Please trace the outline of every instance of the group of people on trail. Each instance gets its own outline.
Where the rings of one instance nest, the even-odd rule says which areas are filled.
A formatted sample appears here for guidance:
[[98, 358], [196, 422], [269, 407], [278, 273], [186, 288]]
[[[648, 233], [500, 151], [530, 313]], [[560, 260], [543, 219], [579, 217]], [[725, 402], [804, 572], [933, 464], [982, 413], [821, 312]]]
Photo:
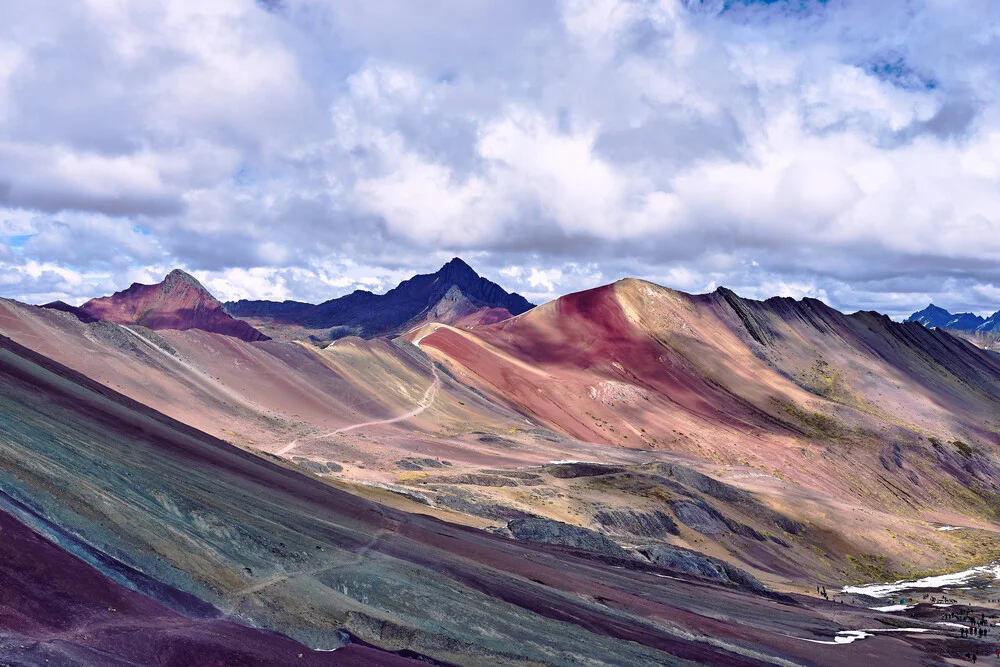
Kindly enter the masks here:
[[979, 638], [985, 638], [989, 633], [989, 628], [977, 628], [971, 625], [969, 629], [963, 628], [961, 630], [961, 637], [970, 637], [975, 636]]
[[817, 594], [819, 594], [826, 599], [829, 600], [825, 586], [816, 586]]

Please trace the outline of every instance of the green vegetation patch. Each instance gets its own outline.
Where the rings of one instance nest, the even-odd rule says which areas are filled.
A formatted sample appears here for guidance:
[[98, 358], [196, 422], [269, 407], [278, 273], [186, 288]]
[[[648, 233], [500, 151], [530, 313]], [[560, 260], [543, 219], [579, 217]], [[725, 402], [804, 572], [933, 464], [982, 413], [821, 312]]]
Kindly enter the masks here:
[[786, 413], [808, 428], [822, 435], [833, 438], [843, 437], [845, 433], [845, 428], [839, 420], [823, 413], [806, 410], [772, 397], [771, 402], [779, 407]]

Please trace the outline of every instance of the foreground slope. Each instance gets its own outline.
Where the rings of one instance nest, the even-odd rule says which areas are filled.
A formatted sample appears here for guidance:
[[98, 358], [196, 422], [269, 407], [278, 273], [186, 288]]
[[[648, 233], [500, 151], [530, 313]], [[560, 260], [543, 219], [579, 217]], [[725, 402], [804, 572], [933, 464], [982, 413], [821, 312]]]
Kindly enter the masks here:
[[[87, 667], [130, 664], [183, 665], [252, 665], [257, 666], [301, 664], [307, 654], [309, 665], [354, 665], [363, 666], [416, 665], [422, 663], [352, 642], [337, 652], [320, 653], [280, 635], [253, 629], [226, 619], [208, 605], [160, 585], [159, 595], [169, 595], [176, 603], [186, 603], [183, 614], [154, 599], [119, 584], [25, 526], [6, 511], [0, 510], [0, 591], [0, 660], [5, 664], [46, 664]], [[24, 512], [26, 508], [3, 495], [0, 506], [15, 512]]]
[[[649, 563], [590, 555], [575, 549], [515, 542], [367, 501], [235, 448], [166, 417], [8, 340], [0, 337], [0, 485], [12, 515], [109, 578], [167, 606], [188, 619], [214, 615], [213, 608], [259, 627], [279, 631], [313, 648], [334, 649], [345, 642], [341, 628], [384, 649], [406, 649], [460, 664], [689, 664], [748, 665], [773, 663], [777, 659], [818, 664], [854, 664], [861, 657], [919, 659], [913, 638], [878, 637], [832, 651], [797, 638], [829, 638], [846, 623], [858, 627], [875, 623], [872, 611], [838, 609], [829, 603], [808, 606], [690, 577]], [[107, 627], [124, 631], [142, 618], [141, 604], [157, 613], [155, 605], [132, 598]], [[70, 642], [81, 651], [101, 651], [108, 634], [87, 631]], [[45, 629], [22, 623], [24, 641], [56, 642]], [[217, 643], [229, 642], [228, 630], [218, 628]], [[49, 549], [32, 538], [39, 552]]]

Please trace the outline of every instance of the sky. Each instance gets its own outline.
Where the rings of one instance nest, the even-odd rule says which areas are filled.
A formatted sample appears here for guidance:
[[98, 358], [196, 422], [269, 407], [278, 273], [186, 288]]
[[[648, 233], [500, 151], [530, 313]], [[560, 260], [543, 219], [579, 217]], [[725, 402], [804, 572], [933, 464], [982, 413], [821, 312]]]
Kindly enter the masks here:
[[381, 291], [460, 255], [481, 274], [538, 302], [631, 275], [693, 293], [728, 286], [747, 298], [815, 296], [842, 310], [874, 309], [900, 318], [932, 302], [955, 311], [994, 312], [1000, 308], [1000, 6], [995, 0], [503, 0], [165, 0], [139, 3], [123, 0], [0, 0], [0, 295], [34, 303], [60, 299], [75, 303], [141, 282], [154, 283], [175, 266], [189, 270], [222, 299], [256, 298], [322, 301], [360, 288]]

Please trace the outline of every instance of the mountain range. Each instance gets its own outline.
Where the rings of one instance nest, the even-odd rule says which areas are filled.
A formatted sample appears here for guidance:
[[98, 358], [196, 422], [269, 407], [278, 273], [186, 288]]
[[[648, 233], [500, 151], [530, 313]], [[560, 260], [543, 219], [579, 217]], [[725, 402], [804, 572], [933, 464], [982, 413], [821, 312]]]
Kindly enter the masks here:
[[[208, 656], [220, 664], [344, 664], [592, 665], [940, 664], [966, 645], [945, 616], [954, 610], [890, 590], [842, 587], [962, 571], [1000, 559], [1000, 358], [931, 321], [895, 322], [873, 311], [844, 314], [815, 299], [747, 299], [726, 288], [695, 296], [631, 278], [532, 307], [454, 260], [433, 275], [417, 276], [384, 295], [360, 292], [322, 304], [220, 303], [190, 276], [176, 270], [158, 285], [138, 285], [79, 307], [0, 300], [0, 554], [1, 661], [13, 664], [188, 664]], [[990, 614], [988, 579], [920, 591], [957, 600], [962, 608]]]
[[970, 313], [953, 314], [948, 311], [933, 304], [929, 304], [926, 308], [911, 315], [906, 322], [917, 322], [927, 327], [947, 328], [960, 331], [991, 332], [1000, 332], [1000, 310], [986, 318]]
[[317, 304], [292, 301], [241, 300], [224, 304], [231, 315], [269, 327], [291, 325], [309, 330], [311, 337], [330, 340], [352, 335], [366, 338], [397, 333], [427, 320], [472, 324], [497, 321], [526, 312], [534, 306], [517, 293], [508, 293], [496, 284], [479, 276], [467, 263], [455, 257], [435, 273], [414, 276], [382, 295], [362, 290]]

